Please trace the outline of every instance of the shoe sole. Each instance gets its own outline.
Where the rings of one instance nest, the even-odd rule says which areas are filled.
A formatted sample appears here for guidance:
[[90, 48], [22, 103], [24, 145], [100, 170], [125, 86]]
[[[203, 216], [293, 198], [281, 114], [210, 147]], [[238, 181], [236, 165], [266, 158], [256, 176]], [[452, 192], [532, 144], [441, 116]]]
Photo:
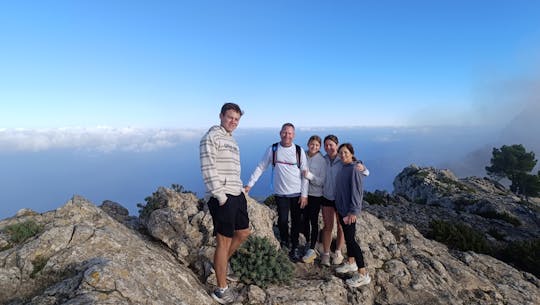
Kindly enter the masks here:
[[369, 280], [365, 281], [363, 281], [353, 284], [345, 283], [350, 287], [354, 288], [358, 288], [358, 287], [370, 284], [371, 280], [370, 278]]
[[232, 301], [228, 302], [225, 300], [223, 300], [215, 295], [216, 294], [212, 293], [212, 296], [214, 300], [221, 304], [227, 304], [232, 303]]

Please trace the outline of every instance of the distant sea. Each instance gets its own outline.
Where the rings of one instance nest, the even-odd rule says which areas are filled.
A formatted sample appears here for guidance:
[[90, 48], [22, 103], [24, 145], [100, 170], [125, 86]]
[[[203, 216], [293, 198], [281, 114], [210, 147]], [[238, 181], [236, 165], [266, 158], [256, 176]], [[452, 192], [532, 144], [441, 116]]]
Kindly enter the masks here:
[[[131, 215], [138, 215], [137, 203], [144, 203], [144, 198], [150, 195], [160, 186], [169, 186], [174, 183], [180, 184], [203, 198], [204, 188], [199, 167], [199, 139], [205, 131], [201, 130], [199, 136], [188, 138], [168, 147], [146, 151], [114, 150], [104, 152], [87, 148], [51, 148], [35, 152], [29, 151], [0, 151], [1, 172], [0, 177], [0, 218], [12, 217], [20, 208], [29, 208], [39, 212], [51, 210], [61, 206], [75, 194], [81, 195], [99, 206], [105, 199], [115, 201], [128, 208]], [[371, 174], [366, 180], [366, 190], [371, 191], [378, 189], [392, 191], [394, 178], [403, 168], [411, 164], [450, 169], [459, 176], [485, 176], [484, 166], [489, 165], [492, 147], [501, 144], [496, 132], [487, 128], [460, 127], [388, 128], [332, 128], [308, 129], [298, 128], [295, 142], [305, 148], [307, 139], [315, 133], [323, 137], [329, 134], [336, 134], [342, 142], [351, 142], [355, 148], [357, 157], [362, 160], [370, 170]], [[279, 140], [279, 129], [239, 129], [234, 132], [241, 150], [242, 180], [246, 182], [268, 146]], [[271, 170], [267, 170], [250, 193], [253, 197], [264, 198], [270, 194], [269, 178]]]

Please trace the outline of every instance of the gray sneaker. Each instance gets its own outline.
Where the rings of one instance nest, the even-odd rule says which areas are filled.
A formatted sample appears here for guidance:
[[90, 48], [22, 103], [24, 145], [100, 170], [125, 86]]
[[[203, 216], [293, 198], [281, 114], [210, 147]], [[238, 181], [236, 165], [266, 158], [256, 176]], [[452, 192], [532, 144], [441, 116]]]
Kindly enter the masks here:
[[330, 261], [330, 255], [328, 254], [324, 254], [324, 252], [321, 256], [321, 265], [323, 265], [329, 267], [331, 266]]
[[218, 303], [223, 304], [227, 304], [231, 303], [235, 301], [236, 297], [234, 293], [231, 288], [224, 289], [220, 288], [218, 288], [213, 291], [212, 296]]
[[[227, 280], [232, 281], [230, 282], [235, 282], [239, 281], [239, 279], [234, 273], [230, 265], [230, 263], [228, 263], [227, 268], [227, 274], [226, 276]], [[215, 270], [213, 264], [214, 263], [211, 263], [210, 272], [214, 274], [215, 274]]]
[[357, 272], [354, 276], [346, 280], [346, 284], [351, 287], [355, 287], [353, 288], [359, 287], [364, 285], [368, 285], [371, 281], [369, 274], [362, 275], [358, 273]]

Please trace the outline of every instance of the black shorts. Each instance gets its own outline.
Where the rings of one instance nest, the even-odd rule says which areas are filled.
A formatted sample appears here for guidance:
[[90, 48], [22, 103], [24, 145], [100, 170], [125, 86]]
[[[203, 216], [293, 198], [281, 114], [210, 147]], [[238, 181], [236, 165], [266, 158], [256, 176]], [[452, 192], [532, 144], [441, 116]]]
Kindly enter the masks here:
[[330, 200], [324, 197], [322, 197], [321, 204], [321, 206], [326, 207], [331, 207], [335, 208], [336, 207], [335, 202], [335, 200]]
[[214, 228], [214, 235], [218, 233], [226, 237], [232, 238], [235, 230], [249, 229], [249, 219], [247, 209], [247, 201], [243, 192], [237, 196], [227, 194], [227, 201], [221, 207], [218, 201], [215, 197], [211, 197], [208, 202], [209, 211], [212, 217]]

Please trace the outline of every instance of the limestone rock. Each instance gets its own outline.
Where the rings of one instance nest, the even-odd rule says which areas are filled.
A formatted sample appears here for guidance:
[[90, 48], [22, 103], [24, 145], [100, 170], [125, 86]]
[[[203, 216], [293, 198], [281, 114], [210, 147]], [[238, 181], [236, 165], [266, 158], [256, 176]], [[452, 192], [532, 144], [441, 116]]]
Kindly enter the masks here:
[[[0, 303], [5, 304], [208, 304], [214, 303], [191, 270], [179, 263], [169, 251], [120, 224], [94, 205], [80, 197], [76, 196], [64, 206], [54, 211], [35, 216], [33, 220], [40, 224], [44, 229], [41, 233], [21, 244], [0, 252], [0, 282], [2, 286], [0, 290]], [[0, 221], [0, 229], [15, 222], [16, 218]]]

